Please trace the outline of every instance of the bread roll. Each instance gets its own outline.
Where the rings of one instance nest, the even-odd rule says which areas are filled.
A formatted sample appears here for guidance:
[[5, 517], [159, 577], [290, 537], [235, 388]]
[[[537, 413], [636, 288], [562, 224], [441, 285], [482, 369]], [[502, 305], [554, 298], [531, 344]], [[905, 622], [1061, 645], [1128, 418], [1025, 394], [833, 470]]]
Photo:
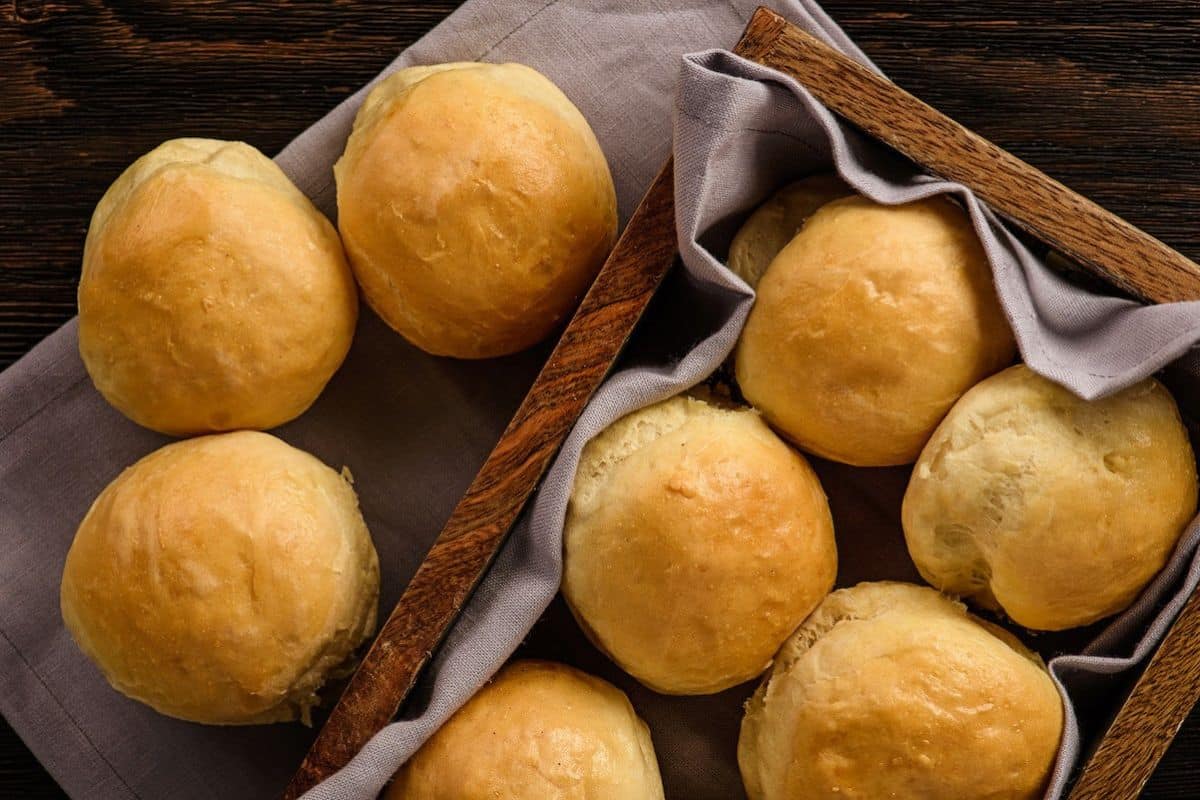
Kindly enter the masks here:
[[384, 791], [384, 800], [495, 800], [593, 800], [663, 800], [663, 790], [650, 734], [623, 693], [610, 684], [564, 665], [535, 661], [519, 661], [505, 667], [463, 707], [401, 768], [392, 784]]
[[455, 63], [399, 70], [374, 88], [359, 111], [344, 154], [335, 166], [340, 228], [354, 270], [368, 303], [394, 330], [428, 353], [466, 358], [484, 358], [517, 352], [543, 339], [568, 316], [599, 269], [615, 241], [617, 221], [615, 191], [605, 158], [586, 120], [556, 86], [534, 70], [518, 64]]
[[995, 293], [986, 257], [965, 213], [947, 199], [938, 198], [897, 206], [882, 206], [857, 195], [832, 202], [819, 209], [768, 266], [736, 351], [736, 376], [745, 396], [777, 430], [811, 453], [857, 466], [910, 464], [953, 402], [974, 383], [1012, 362], [1015, 344]]
[[1152, 378], [1105, 399], [1087, 402], [1022, 366], [1015, 366], [977, 385], [960, 400], [938, 428], [917, 463], [904, 498], [902, 519], [909, 552], [924, 578], [945, 591], [972, 598], [987, 608], [1000, 608], [1021, 625], [1040, 630], [1056, 630], [1087, 624], [1126, 608], [1165, 563], [1197, 507], [1197, 474], [1192, 448], [1172, 397]]
[[803, 457], [779, 440], [752, 410], [724, 408], [682, 395], [626, 416], [588, 444], [582, 454], [570, 501], [565, 530], [563, 595], [588, 637], [633, 676], [652, 689], [669, 695], [714, 693], [753, 678], [765, 671], [780, 644], [830, 590], [836, 575], [837, 557], [830, 511], [820, 483]]
[[850, 195], [854, 192], [835, 175], [816, 175], [807, 177], [786, 186], [775, 193], [749, 216], [732, 241], [729, 253], [729, 268], [752, 287], [756, 286], [772, 260], [796, 235], [810, 216], [821, 207], [836, 199]]
[[1005, 631], [972, 618], [961, 606], [928, 588], [898, 583], [867, 583], [831, 593], [781, 650], [770, 675], [747, 705], [738, 747], [738, 759], [749, 800], [885, 798], [896, 800], [1018, 800], [1040, 798], [1053, 764], [1064, 724], [1060, 696], [1040, 660]]
[[380, 566], [350, 482], [311, 456], [261, 432], [237, 432], [192, 439], [162, 447], [125, 470], [100, 494], [82, 522], [67, 556], [61, 587], [61, 612], [72, 637], [117, 690], [172, 717], [212, 724], [246, 724], [308, 719], [325, 679], [347, 673], [353, 652], [375, 628]]
[[202, 139], [170, 140], [136, 161], [110, 187], [95, 210], [87, 236], [78, 295], [80, 355], [96, 387], [112, 405], [139, 424], [168, 434], [192, 434], [244, 428], [270, 428], [295, 418], [311, 405], [347, 355], [357, 319], [357, 293], [335, 230], [273, 162], [247, 144]]

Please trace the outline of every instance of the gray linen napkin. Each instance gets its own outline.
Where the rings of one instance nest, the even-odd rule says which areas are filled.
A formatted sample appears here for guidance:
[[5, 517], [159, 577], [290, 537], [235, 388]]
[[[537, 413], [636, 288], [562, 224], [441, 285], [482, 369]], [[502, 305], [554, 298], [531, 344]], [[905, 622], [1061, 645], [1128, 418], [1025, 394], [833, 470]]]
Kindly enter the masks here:
[[[90, 385], [77, 355], [76, 326], [72, 321], [0, 376], [0, 681], [0, 710], [64, 789], [74, 798], [265, 798], [278, 793], [306, 750], [314, 732], [297, 725], [243, 728], [211, 728], [168, 719], [116, 694], [80, 653], [61, 624], [57, 597], [62, 564], [76, 526], [97, 493], [126, 466], [168, 440], [137, 427], [107, 406]], [[532, 380], [548, 349], [482, 363], [431, 358], [408, 346], [365, 309], [351, 354], [313, 409], [276, 433], [334, 466], [350, 465], [382, 561], [381, 610], [389, 610]], [[596, 130], [616, 177], [622, 218], [626, 219], [671, 148], [670, 106], [682, 53], [735, 42], [753, 9], [754, 0], [660, 0], [649, 2], [574, 0], [477, 0], [467, 3], [388, 68], [448, 60], [521, 61], [550, 75], [583, 111]], [[282, 166], [329, 213], [333, 212], [331, 165], [342, 149], [361, 92], [312, 126], [278, 157]], [[500, 607], [492, 616], [502, 622], [472, 640], [481, 655], [469, 668], [440, 680], [454, 685], [438, 702], [459, 703], [525, 633], [537, 613]], [[785, 0], [771, 4], [795, 18], [804, 12]]]
[[[711, 236], [725, 220], [752, 209], [769, 191], [796, 177], [833, 168], [857, 191], [881, 203], [898, 204], [940, 194], [954, 195], [965, 205], [985, 249], [1005, 312], [1016, 334], [1024, 362], [1083, 397], [1105, 396], [1160, 370], [1200, 340], [1200, 302], [1145, 307], [1128, 300], [1095, 295], [1064, 280], [1050, 269], [963, 186], [921, 174], [910, 163], [846, 126], [790, 78], [722, 51], [713, 50], [685, 57], [677, 105], [675, 130], [677, 225], [682, 259], [696, 279], [739, 299], [727, 322], [708, 343], [715, 351], [700, 372], [719, 363], [729, 353], [752, 302], [752, 292], [721, 265], [720, 236]], [[1200, 560], [1194, 556], [1200, 540], [1200, 525], [1194, 519], [1166, 568], [1133, 606], [1087, 643], [1042, 635], [1029, 642], [1046, 656], [1068, 710], [1066, 730], [1047, 797], [1060, 797], [1079, 756], [1082, 737], [1074, 706], [1077, 699], [1113, 701], [1121, 685], [1114, 677], [1147, 656], [1200, 580]], [[904, 556], [896, 552], [873, 578], [884, 577]], [[840, 552], [849, 559], [843, 527], [837, 526]], [[879, 532], [894, 543], [899, 529]], [[615, 379], [635, 379], [635, 374], [620, 374]]]
[[[520, 645], [522, 654], [558, 656], [615, 680], [651, 724], [670, 797], [726, 798], [742, 796], [732, 756], [740, 705], [750, 685], [709, 698], [665, 698], [634, 685], [585, 643], [558, 603], [525, 646], [520, 643], [553, 598], [560, 570], [561, 519], [580, 447], [621, 414], [693, 385], [720, 366], [735, 340], [753, 295], [720, 265], [726, 223], [751, 209], [773, 187], [815, 169], [835, 166], [859, 190], [887, 203], [950, 190], [966, 202], [983, 240], [1026, 361], [1088, 397], [1118, 389], [1182, 353], [1200, 334], [1196, 304], [1146, 309], [1127, 302], [1091, 296], [1059, 280], [960, 188], [912, 174], [883, 150], [857, 139], [792, 82], [717, 51], [684, 60], [676, 115], [679, 244], [686, 269], [671, 279], [628, 356], [628, 368], [609, 379], [587, 410], [524, 518], [422, 684], [412, 717], [389, 726], [343, 771], [308, 795], [313, 798], [372, 798], [396, 767]], [[120, 469], [165, 440], [133, 426], [102, 403], [89, 384], [75, 353], [75, 327], [72, 322], [0, 377], [0, 529], [9, 547], [0, 561], [0, 709], [73, 797], [266, 797], [278, 792], [312, 736], [299, 726], [214, 729], [163, 718], [109, 690], [62, 630], [56, 599], [61, 563], [75, 526], [93, 497]], [[368, 313], [347, 363], [311, 412], [278, 432], [333, 465], [349, 464], [381, 556], [385, 612], [397, 596], [530, 382], [546, 350], [475, 364], [431, 358], [407, 346]], [[624, 220], [670, 148], [670, 101], [680, 76], [680, 55], [716, 45], [732, 45], [756, 3], [700, 1], [639, 3], [525, 0], [508, 3], [469, 2], [388, 68], [447, 60], [523, 61], [550, 75], [590, 118], [612, 166]], [[843, 555], [839, 584], [889, 577], [914, 579], [896, 523], [905, 469], [855, 470], [817, 460], [817, 467], [831, 499]], [[1195, 530], [1141, 602], [1088, 646], [1087, 655], [1060, 657], [1053, 662], [1056, 678], [1075, 695], [1092, 699], [1114, 690], [1110, 676], [1145, 656], [1196, 583]], [[279, 163], [329, 213], [333, 212], [332, 162], [339, 154], [362, 91], [337, 108], [279, 154]], [[770, 4], [847, 53], [863, 56], [813, 3], [786, 0]], [[1091, 631], [1073, 637], [1040, 637], [1033, 642], [1043, 653], [1083, 652]], [[1061, 753], [1053, 797], [1079, 753], [1080, 736], [1073, 722]]]

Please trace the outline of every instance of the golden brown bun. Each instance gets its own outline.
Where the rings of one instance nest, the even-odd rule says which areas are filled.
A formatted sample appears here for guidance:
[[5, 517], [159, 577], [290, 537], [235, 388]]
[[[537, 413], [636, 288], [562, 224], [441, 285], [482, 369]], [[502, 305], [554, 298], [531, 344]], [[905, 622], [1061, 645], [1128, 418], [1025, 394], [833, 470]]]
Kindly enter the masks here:
[[781, 643], [832, 588], [838, 566], [832, 519], [822, 487], [804, 458], [784, 444], [751, 409], [725, 409], [682, 395], [626, 416], [585, 446], [577, 473], [566, 521], [563, 595], [589, 638], [630, 674], [652, 689], [669, 695], [714, 693], [753, 678], [764, 671]]
[[965, 394], [938, 428], [917, 463], [904, 499], [902, 517], [909, 551], [922, 576], [946, 592], [973, 598], [988, 608], [1001, 608], [1016, 622], [1031, 629], [1054, 630], [1087, 624], [1125, 609], [1165, 563], [1197, 507], [1197, 474], [1193, 452], [1173, 398], [1152, 378], [1105, 399], [1086, 402], [1020, 364], [986, 380]]
[[79, 292], [79, 348], [95, 386], [112, 405], [139, 424], [168, 434], [191, 434], [245, 428], [270, 428], [295, 418], [312, 404], [348, 352], [357, 316], [357, 293], [335, 230], [273, 162], [247, 144], [203, 139], [170, 140], [136, 161], [113, 183], [96, 208], [87, 236]]
[[976, 382], [1012, 362], [1015, 343], [996, 297], [987, 260], [965, 213], [949, 201], [941, 198], [888, 207], [857, 196], [831, 202], [817, 211], [767, 268], [736, 352], [736, 376], [745, 395], [776, 429], [805, 449], [820, 456], [863, 467], [912, 463], [935, 427], [956, 399]]
[[748, 704], [738, 748], [738, 761], [750, 800], [828, 799], [833, 800], [1030, 800], [1040, 797], [1054, 760], [1064, 724], [1060, 696], [1040, 660], [1006, 632], [970, 617], [961, 605], [926, 587], [885, 582], [863, 584], [831, 593], [779, 653], [771, 674]]
[[67, 557], [61, 587], [62, 615], [71, 635], [117, 690], [172, 717], [212, 724], [248, 724], [307, 719], [326, 678], [344, 673], [355, 649], [374, 629], [379, 583], [378, 559], [349, 482], [312, 456], [262, 432], [237, 432], [182, 441], [156, 450], [121, 473], [97, 498], [80, 526]]
[[564, 665], [538, 661], [517, 661], [505, 667], [463, 707], [403, 766], [384, 794], [384, 800], [600, 800], [663, 800], [663, 789], [649, 731], [622, 692], [606, 682]]
[[798, 233], [807, 219], [821, 207], [836, 199], [850, 195], [854, 191], [834, 175], [815, 175], [800, 180], [786, 186], [775, 193], [749, 216], [732, 241], [729, 253], [729, 268], [752, 287], [756, 286], [772, 260]]
[[604, 155], [584, 117], [550, 81], [532, 69], [516, 64], [457, 63], [402, 69], [375, 87], [358, 113], [344, 154], [335, 166], [340, 228], [350, 260], [368, 303], [393, 328], [427, 353], [481, 359], [520, 351], [544, 338], [570, 313], [601, 266], [615, 240], [617, 221], [615, 191]]

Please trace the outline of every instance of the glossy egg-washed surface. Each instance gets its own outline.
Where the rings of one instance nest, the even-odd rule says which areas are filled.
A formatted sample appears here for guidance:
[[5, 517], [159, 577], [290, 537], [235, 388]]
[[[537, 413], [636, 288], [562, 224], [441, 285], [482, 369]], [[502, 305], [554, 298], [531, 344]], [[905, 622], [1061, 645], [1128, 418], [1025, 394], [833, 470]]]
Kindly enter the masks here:
[[[0, 150], [5, 153], [0, 178], [0, 366], [11, 363], [74, 314], [80, 250], [94, 201], [133, 158], [172, 136], [239, 136], [270, 154], [374, 75], [400, 49], [417, 39], [458, 5], [454, 0], [401, 0], [388, 4], [354, 0], [295, 7], [275, 0], [184, 0], [165, 7], [123, 0], [84, 6], [17, 0], [0, 6]], [[911, 92], [1192, 257], [1200, 257], [1200, 229], [1193, 224], [1200, 209], [1200, 85], [1192, 79], [1200, 66], [1200, 23], [1191, 0], [1031, 3], [1020, 0], [987, 0], [969, 5], [953, 0], [926, 0], [917, 7], [892, 0], [825, 0], [823, 5], [881, 68]], [[1150, 800], [1193, 797], [1195, 771], [1200, 768], [1200, 716], [1198, 711], [1184, 727], [1143, 795]], [[0, 723], [0, 793], [34, 798], [63, 796], [10, 729]]]
[[312, 456], [264, 432], [241, 431], [178, 441], [152, 452], [122, 472], [100, 494], [80, 524], [64, 565], [60, 600], [64, 621], [74, 640], [117, 690], [170, 716], [210, 724], [253, 724], [300, 719], [307, 721], [326, 680], [347, 674], [354, 650], [374, 631], [379, 593], [379, 561], [349, 479]]
[[133, 163], [111, 186], [95, 208], [84, 249], [79, 294], [79, 349], [92, 381], [109, 402], [137, 423], [158, 431], [178, 435], [274, 427], [295, 418], [311, 405], [348, 353], [357, 318], [357, 290], [333, 226], [270, 159], [246, 143], [182, 137], [166, 142]]
[[729, 409], [681, 395], [633, 413], [615, 423], [585, 446], [573, 488], [564, 533], [563, 595], [590, 639], [643, 684], [663, 694], [711, 694], [761, 675], [784, 640], [832, 588], [838, 566], [833, 523], [823, 489], [807, 461], [778, 438], [752, 409]]
[[617, 218], [615, 190], [605, 157], [585, 118], [552, 82], [528, 66], [477, 64], [467, 62], [402, 69], [373, 88], [356, 116], [354, 129], [335, 167], [340, 234], [366, 301], [393, 328], [426, 352], [463, 358], [484, 358], [515, 353], [543, 339], [568, 316], [595, 276], [615, 241]]
[[663, 800], [663, 788], [649, 730], [621, 691], [606, 682], [565, 665], [550, 662], [522, 660], [509, 663], [421, 747], [384, 791], [384, 800], [494, 800]]

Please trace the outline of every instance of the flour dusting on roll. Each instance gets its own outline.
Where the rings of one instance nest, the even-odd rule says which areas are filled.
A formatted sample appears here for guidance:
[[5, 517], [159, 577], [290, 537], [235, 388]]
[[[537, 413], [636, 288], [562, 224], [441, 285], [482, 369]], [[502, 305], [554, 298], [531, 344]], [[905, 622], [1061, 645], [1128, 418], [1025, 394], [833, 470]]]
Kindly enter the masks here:
[[1003, 612], [1020, 624], [1033, 629], [1056, 630], [1087, 624], [1126, 609], [1164, 565], [1197, 508], [1197, 477], [1194, 453], [1173, 398], [1160, 383], [1150, 378], [1108, 397], [1088, 402], [1019, 364], [979, 384], [959, 400], [928, 443], [914, 469], [903, 503], [903, 525], [909, 551], [921, 574], [935, 586]]
[[738, 746], [738, 761], [750, 800], [889, 798], [896, 800], [1033, 800], [1042, 796], [1063, 731], [1063, 709], [1058, 691], [1041, 661], [1007, 632], [969, 616], [961, 605], [924, 586], [883, 582], [862, 584], [830, 594], [781, 649], [770, 675], [747, 705]]

